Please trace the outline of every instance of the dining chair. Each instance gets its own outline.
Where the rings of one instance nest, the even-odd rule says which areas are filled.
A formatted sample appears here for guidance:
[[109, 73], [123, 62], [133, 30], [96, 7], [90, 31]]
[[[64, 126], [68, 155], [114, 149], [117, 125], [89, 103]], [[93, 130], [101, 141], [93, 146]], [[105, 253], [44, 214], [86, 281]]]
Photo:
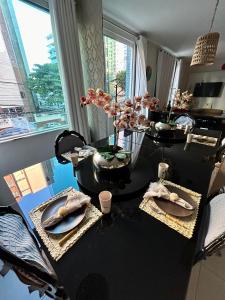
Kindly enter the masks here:
[[220, 189], [225, 189], [225, 146], [223, 150], [223, 151], [219, 148], [217, 152], [216, 151], [215, 160], [216, 162], [214, 166], [210, 180], [208, 191], [208, 196], [212, 195], [213, 194]]
[[83, 136], [77, 132], [75, 131], [70, 131], [66, 130], [57, 136], [55, 143], [55, 155], [59, 163], [64, 164], [68, 163], [70, 161], [61, 155], [62, 154], [71, 151], [76, 147], [80, 147], [82, 148], [85, 144], [86, 146], [86, 142]]
[[207, 136], [216, 138], [220, 141], [222, 135], [222, 131], [220, 130], [214, 130], [206, 128], [193, 128], [192, 133], [194, 134]]
[[225, 156], [225, 144], [222, 143], [220, 147], [218, 149], [216, 153], [216, 161], [218, 162], [222, 162], [222, 161]]
[[23, 218], [19, 213], [9, 206], [0, 206], [0, 256], [4, 263], [9, 266], [16, 274], [19, 279], [28, 286], [28, 289], [30, 293], [38, 289], [40, 296], [46, 295], [53, 299], [66, 299], [63, 287], [61, 287], [58, 283], [57, 277], [46, 257], [41, 252], [40, 246], [32, 233], [27, 226]]
[[195, 121], [189, 114], [185, 113], [186, 114], [182, 114], [176, 117], [175, 116], [174, 122], [177, 124], [185, 126], [188, 125], [192, 127], [190, 128], [193, 128], [195, 124]]
[[196, 258], [195, 262], [199, 261], [199, 260], [207, 258], [207, 256], [210, 256], [225, 246], [225, 217], [224, 219], [225, 211], [225, 193], [216, 193], [216, 195], [211, 196], [209, 199], [209, 203], [205, 206], [203, 215], [201, 221], [201, 223], [199, 231], [197, 247]]

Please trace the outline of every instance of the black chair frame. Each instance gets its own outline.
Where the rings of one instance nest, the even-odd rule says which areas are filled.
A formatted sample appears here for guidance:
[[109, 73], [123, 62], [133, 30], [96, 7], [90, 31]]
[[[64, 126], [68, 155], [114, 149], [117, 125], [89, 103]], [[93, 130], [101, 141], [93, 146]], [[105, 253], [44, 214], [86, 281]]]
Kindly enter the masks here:
[[221, 145], [218, 149], [216, 153], [216, 162], [222, 162], [223, 158], [225, 155], [225, 144], [223, 145]]
[[[48, 285], [48, 290], [46, 290], [46, 295], [47, 295], [52, 298], [53, 298], [52, 294], [51, 293], [52, 289], [51, 286], [55, 288], [56, 292], [55, 291], [55, 296], [58, 300], [58, 298], [62, 299], [66, 299], [65, 293], [63, 287], [59, 285], [56, 275], [45, 272], [42, 270], [26, 261], [23, 260], [7, 250], [0, 245], [0, 256], [2, 259], [16, 268], [24, 270], [25, 272], [30, 274], [40, 279], [40, 280]], [[21, 216], [24, 224], [29, 232], [32, 238], [38, 249], [40, 249], [40, 247], [33, 233], [28, 227], [22, 215], [15, 210], [10, 206], [0, 206], [0, 215], [3, 215], [8, 213], [13, 214], [15, 214]]]
[[210, 201], [216, 196], [222, 193], [219, 190], [208, 197], [207, 202], [205, 206], [201, 220], [200, 229], [199, 228], [198, 238], [195, 257], [194, 264], [202, 259], [206, 259], [207, 257], [212, 255], [219, 250], [225, 246], [225, 232], [221, 234], [218, 238], [205, 247], [204, 248], [204, 243], [208, 230], [209, 226], [210, 214]]
[[62, 139], [68, 136], [74, 135], [75, 136], [79, 138], [83, 143], [85, 145], [87, 144], [84, 137], [82, 135], [75, 131], [71, 131], [65, 130], [56, 138], [55, 143], [55, 154], [57, 159], [59, 163], [64, 164], [66, 164], [70, 162], [60, 154], [63, 154], [59, 152], [59, 144]]

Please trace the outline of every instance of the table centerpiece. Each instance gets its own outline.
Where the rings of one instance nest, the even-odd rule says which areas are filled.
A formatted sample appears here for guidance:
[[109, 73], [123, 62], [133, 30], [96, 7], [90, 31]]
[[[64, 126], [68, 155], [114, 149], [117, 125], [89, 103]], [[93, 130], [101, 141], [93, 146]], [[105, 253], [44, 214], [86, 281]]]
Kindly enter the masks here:
[[131, 152], [125, 150], [118, 146], [118, 134], [121, 129], [133, 129], [139, 126], [151, 126], [149, 121], [142, 112], [144, 108], [145, 109], [152, 109], [158, 104], [159, 100], [155, 98], [150, 96], [147, 91], [144, 96], [135, 96], [133, 100], [129, 99], [126, 99], [119, 102], [117, 100], [117, 85], [115, 85], [116, 92], [114, 99], [112, 96], [101, 89], [94, 90], [96, 89], [88, 88], [87, 95], [80, 98], [81, 106], [94, 105], [103, 110], [108, 116], [113, 118], [114, 132], [114, 144], [106, 147], [99, 148], [97, 152], [93, 155], [93, 162], [95, 166], [99, 169], [108, 170], [113, 170], [120, 169], [126, 166], [130, 163], [131, 157]]
[[155, 124], [155, 127], [157, 131], [161, 134], [166, 135], [170, 135], [172, 130], [176, 129], [176, 124], [172, 119], [171, 121], [171, 116], [172, 112], [186, 112], [189, 110], [192, 98], [192, 94], [187, 91], [183, 92], [182, 93], [180, 89], [177, 89], [175, 93], [175, 94], [172, 105], [171, 105], [167, 119], [164, 121], [160, 121]]
[[177, 90], [174, 97], [173, 111], [178, 112], [185, 112], [189, 111], [193, 95], [187, 91], [181, 92], [180, 88], [179, 90], [178, 88]]

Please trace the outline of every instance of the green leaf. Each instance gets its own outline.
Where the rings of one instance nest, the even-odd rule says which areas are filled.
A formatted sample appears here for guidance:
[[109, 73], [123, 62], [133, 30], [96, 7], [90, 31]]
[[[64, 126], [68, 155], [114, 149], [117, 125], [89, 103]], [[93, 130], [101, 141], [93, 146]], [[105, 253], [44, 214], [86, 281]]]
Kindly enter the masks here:
[[114, 155], [109, 154], [111, 153], [103, 152], [105, 153], [101, 153], [101, 156], [108, 161], [112, 160], [114, 157]]
[[119, 152], [115, 154], [116, 158], [119, 160], [123, 160], [127, 158], [127, 155], [123, 153], [119, 153]]
[[132, 154], [131, 153], [130, 151], [120, 150], [119, 149], [118, 153], [128, 154]]

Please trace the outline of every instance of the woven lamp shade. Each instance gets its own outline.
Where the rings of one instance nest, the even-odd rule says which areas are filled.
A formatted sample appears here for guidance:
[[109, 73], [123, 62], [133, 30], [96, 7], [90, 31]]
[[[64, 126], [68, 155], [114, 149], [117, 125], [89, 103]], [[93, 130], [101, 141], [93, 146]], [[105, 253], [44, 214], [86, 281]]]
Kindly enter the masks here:
[[198, 38], [195, 47], [194, 52], [192, 57], [191, 66], [198, 65], [210, 65], [214, 63], [214, 61], [216, 54], [219, 39], [219, 35], [220, 36], [218, 32], [211, 32], [207, 34], [199, 37]]

